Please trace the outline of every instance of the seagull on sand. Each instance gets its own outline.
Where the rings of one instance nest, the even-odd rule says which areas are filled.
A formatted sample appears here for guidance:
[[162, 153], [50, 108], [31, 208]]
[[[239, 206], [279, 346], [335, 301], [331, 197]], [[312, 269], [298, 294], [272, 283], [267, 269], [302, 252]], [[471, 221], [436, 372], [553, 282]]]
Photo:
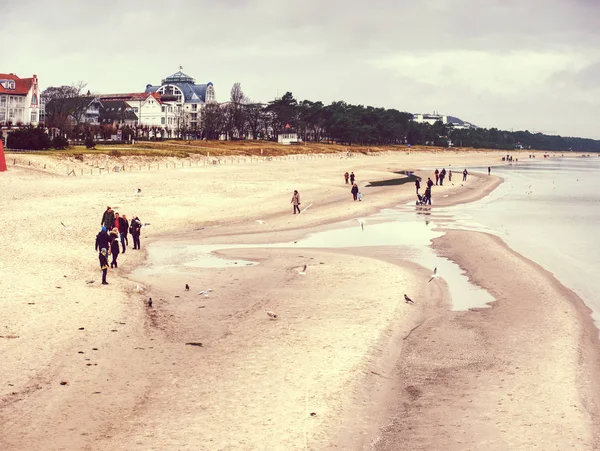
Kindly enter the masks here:
[[365, 220], [361, 218], [357, 218], [356, 221], [358, 221], [362, 231], [364, 231], [364, 228]]
[[405, 294], [404, 293], [404, 298], [407, 304], [408, 303], [414, 304], [414, 301], [411, 299]]
[[277, 316], [274, 312], [269, 310], [265, 310], [267, 315], [272, 319], [276, 319], [277, 317]]
[[189, 291], [190, 288], [188, 284], [185, 284], [185, 291]]
[[214, 291], [212, 289], [208, 289], [203, 291], [202, 291], [198, 294], [201, 295], [205, 295], [203, 296], [208, 297], [210, 292]]
[[302, 270], [303, 271], [298, 270], [298, 274], [301, 275], [306, 275], [307, 267], [307, 265], [305, 264]]
[[435, 267], [432, 275], [430, 279], [429, 280], [430, 283], [433, 279], [438, 277], [437, 274], [437, 267]]

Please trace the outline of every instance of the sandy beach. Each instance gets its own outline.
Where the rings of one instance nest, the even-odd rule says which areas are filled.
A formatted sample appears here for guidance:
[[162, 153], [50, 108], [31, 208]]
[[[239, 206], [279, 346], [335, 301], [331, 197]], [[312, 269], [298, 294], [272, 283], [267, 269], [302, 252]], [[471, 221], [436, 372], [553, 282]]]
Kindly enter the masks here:
[[[421, 152], [338, 158], [276, 159], [255, 162], [165, 169], [69, 177], [63, 175], [65, 162], [42, 156], [14, 156], [22, 161], [0, 175], [0, 191], [3, 246], [0, 258], [0, 350], [3, 374], [0, 392], [0, 450], [126, 450], [517, 449], [599, 449], [600, 404], [597, 386], [600, 375], [598, 332], [581, 300], [540, 267], [507, 248], [499, 239], [481, 233], [451, 231], [433, 243], [436, 252], [457, 262], [473, 282], [490, 292], [496, 300], [489, 309], [450, 312], [448, 288], [442, 278], [427, 284], [431, 270], [407, 261], [388, 247], [328, 250], [281, 248], [231, 249], [219, 253], [232, 259], [260, 262], [233, 268], [189, 268], [175, 272], [136, 274], [135, 269], [148, 267], [146, 247], [155, 243], [252, 244], [291, 242], [336, 223], [414, 201], [414, 185], [366, 187], [367, 182], [396, 178], [394, 171], [413, 170], [426, 178], [425, 167], [456, 168], [454, 183], [434, 188], [434, 207], [476, 201], [503, 182], [496, 176], [472, 172], [465, 183], [459, 182], [463, 167], [501, 164], [502, 152]], [[102, 286], [94, 240], [106, 205], [130, 218], [137, 214], [144, 223], [141, 251], [130, 249], [119, 257], [119, 269], [109, 271], [108, 286]], [[353, 203], [343, 172], [353, 170], [365, 199]], [[293, 189], [300, 190], [304, 214], [294, 217], [290, 200]], [[416, 305], [406, 305], [401, 294], [409, 292]], [[264, 309], [277, 311], [278, 319], [270, 320]], [[35, 159], [34, 169], [24, 166], [24, 159]], [[70, 162], [76, 174], [85, 164]], [[214, 290], [206, 297], [197, 294], [208, 287]], [[149, 296], [155, 301], [152, 310], [145, 306]], [[305, 264], [309, 267], [304, 277], [297, 272]]]

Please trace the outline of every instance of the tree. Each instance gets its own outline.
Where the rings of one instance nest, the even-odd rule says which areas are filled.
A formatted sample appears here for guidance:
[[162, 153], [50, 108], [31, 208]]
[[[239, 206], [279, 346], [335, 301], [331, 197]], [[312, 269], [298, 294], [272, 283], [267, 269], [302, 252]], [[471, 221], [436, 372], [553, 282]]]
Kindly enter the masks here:
[[249, 103], [244, 105], [245, 113], [244, 113], [246, 120], [247, 127], [250, 131], [253, 139], [259, 139], [260, 137], [265, 138], [265, 118], [264, 107], [262, 104], [254, 103]]
[[219, 139], [223, 127], [224, 117], [224, 108], [217, 103], [212, 102], [206, 104], [203, 110], [203, 113], [201, 117], [201, 125], [203, 137], [209, 140]]
[[276, 128], [276, 132], [282, 130], [288, 123], [292, 128], [296, 128], [298, 112], [297, 108], [298, 104], [296, 100], [291, 92], [286, 92], [282, 98], [270, 102], [266, 108], [267, 112], [272, 113], [273, 126]]
[[235, 82], [231, 90], [227, 114], [228, 114], [228, 124], [229, 122], [228, 131], [229, 133], [236, 132], [237, 138], [242, 139], [245, 137], [245, 132], [246, 120], [245, 115], [246, 111], [245, 106], [248, 100], [244, 93], [243, 93], [240, 82]]
[[77, 125], [82, 122], [89, 103], [89, 98], [85, 97], [82, 93], [87, 84], [81, 81], [70, 86], [49, 87], [41, 93], [41, 103], [45, 105], [46, 117], [46, 126], [52, 129], [56, 129], [61, 133], [68, 133], [71, 129], [73, 124]]
[[51, 142], [49, 137], [41, 127], [33, 127], [29, 126], [12, 132], [7, 137], [7, 147], [20, 150], [45, 150], [51, 148]]

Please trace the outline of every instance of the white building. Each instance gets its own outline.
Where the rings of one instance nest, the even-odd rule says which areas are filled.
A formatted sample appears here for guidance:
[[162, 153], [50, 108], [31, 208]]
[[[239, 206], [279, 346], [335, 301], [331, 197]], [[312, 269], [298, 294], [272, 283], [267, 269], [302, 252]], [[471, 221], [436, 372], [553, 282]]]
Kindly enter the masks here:
[[302, 140], [301, 140], [296, 132], [292, 130], [289, 124], [286, 124], [284, 130], [278, 133], [277, 139], [279, 144], [287, 145], [300, 144]]
[[178, 106], [175, 98], [171, 98], [155, 93], [147, 93], [106, 94], [99, 97], [104, 101], [124, 101], [130, 106], [137, 117], [136, 125], [152, 127], [158, 127], [164, 129], [168, 128], [172, 129], [176, 127], [177, 123]]
[[0, 73], [0, 125], [5, 124], [9, 122], [13, 125], [20, 124], [25, 124], [38, 125], [40, 114], [40, 105], [39, 96], [38, 79], [36, 75], [31, 78], [26, 78], [22, 79], [13, 74], [4, 74]]
[[433, 126], [436, 122], [441, 121], [445, 125], [449, 125], [456, 129], [463, 129], [478, 128], [470, 123], [464, 121], [458, 118], [452, 116], [442, 115], [435, 113], [433, 114], [413, 114], [413, 121], [419, 123], [427, 123]]
[[180, 107], [191, 130], [199, 129], [201, 121], [202, 107], [207, 103], [216, 101], [215, 93], [213, 83], [209, 82], [205, 84], [196, 84], [193, 78], [180, 71], [162, 80], [161, 86], [146, 85], [146, 93], [155, 93], [159, 95], [163, 98], [173, 99], [176, 105]]

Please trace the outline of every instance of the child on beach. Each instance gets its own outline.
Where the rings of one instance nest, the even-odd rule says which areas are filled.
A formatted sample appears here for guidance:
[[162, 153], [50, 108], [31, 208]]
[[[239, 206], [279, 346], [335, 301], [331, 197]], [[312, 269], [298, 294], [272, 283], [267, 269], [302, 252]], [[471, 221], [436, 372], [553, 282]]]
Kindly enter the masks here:
[[115, 227], [111, 233], [112, 237], [112, 241], [110, 245], [110, 248], [112, 256], [111, 268], [118, 268], [117, 259], [119, 252], [120, 248], [119, 247], [119, 233]]
[[102, 284], [104, 285], [108, 284], [106, 280], [108, 265], [107, 252], [106, 248], [102, 248], [99, 254], [99, 259], [100, 265], [102, 272]]

